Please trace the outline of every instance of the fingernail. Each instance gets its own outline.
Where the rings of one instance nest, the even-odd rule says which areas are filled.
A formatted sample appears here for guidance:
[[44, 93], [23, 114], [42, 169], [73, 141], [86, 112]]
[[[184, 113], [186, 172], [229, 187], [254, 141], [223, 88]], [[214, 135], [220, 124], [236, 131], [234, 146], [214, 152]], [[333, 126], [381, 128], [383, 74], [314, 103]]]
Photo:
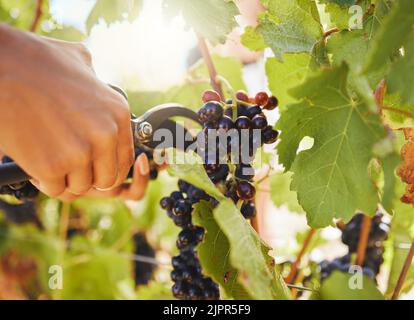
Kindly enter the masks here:
[[146, 155], [145, 154], [141, 154], [138, 158], [138, 163], [139, 169], [142, 175], [148, 175], [150, 172], [150, 168], [149, 161]]

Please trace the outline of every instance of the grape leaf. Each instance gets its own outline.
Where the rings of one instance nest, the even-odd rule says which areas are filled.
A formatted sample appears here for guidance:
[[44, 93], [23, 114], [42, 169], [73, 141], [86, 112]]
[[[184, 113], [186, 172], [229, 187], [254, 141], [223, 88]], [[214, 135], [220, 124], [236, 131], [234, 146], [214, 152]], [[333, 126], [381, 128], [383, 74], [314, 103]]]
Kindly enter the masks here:
[[395, 55], [395, 52], [405, 45], [407, 40], [409, 39], [413, 31], [414, 17], [414, 12], [412, 9], [412, 1], [408, 0], [400, 0], [394, 4], [394, 7], [385, 19], [372, 44], [369, 51], [364, 69], [367, 72], [374, 70], [377, 66], [385, 64], [391, 56]]
[[267, 46], [263, 37], [260, 33], [256, 32], [255, 28], [254, 28], [250, 26], [246, 27], [242, 36], [241, 39], [242, 44], [248, 48], [254, 51], [260, 51], [264, 50]]
[[166, 151], [166, 158], [168, 159], [169, 169], [168, 168], [169, 173], [197, 187], [203, 189], [207, 193], [219, 201], [225, 198], [223, 194], [218, 190], [209, 178], [204, 168], [202, 160], [196, 153], [189, 151], [187, 153], [171, 148]]
[[239, 271], [231, 265], [230, 256], [230, 245], [228, 239], [221, 230], [214, 218], [213, 213], [210, 207], [207, 203], [203, 202], [195, 205], [193, 212], [193, 223], [196, 225], [201, 226], [207, 231], [203, 243], [199, 244], [197, 248], [198, 255], [203, 267], [203, 272], [208, 276], [212, 277], [224, 290], [227, 296], [239, 300], [251, 299], [251, 297], [238, 281]]
[[383, 189], [381, 193], [382, 199], [381, 203], [384, 208], [387, 212], [392, 212], [394, 205], [393, 201], [397, 195], [395, 190], [398, 179], [395, 173], [396, 169], [399, 164], [401, 160], [399, 155], [395, 152], [394, 152], [387, 155], [381, 159], [384, 176], [384, 184]]
[[[414, 127], [414, 104], [407, 104], [403, 103], [401, 97], [400, 93], [397, 92], [392, 94], [387, 93], [384, 98], [384, 105], [391, 109], [389, 110], [387, 109], [383, 110], [385, 120], [388, 126], [393, 129], [398, 129], [404, 127]], [[394, 112], [394, 110], [399, 110], [399, 112]]]
[[52, 30], [52, 31], [43, 34], [46, 35], [44, 36], [55, 38], [61, 40], [75, 42], [81, 42], [85, 40], [87, 36], [81, 31], [78, 29], [74, 27], [70, 26], [64, 26]]
[[341, 8], [337, 3], [331, 2], [329, 2], [325, 4], [324, 11], [329, 14], [329, 24], [330, 28], [332, 28], [336, 27], [341, 30], [346, 29], [348, 29], [350, 16], [348, 12], [348, 8]]
[[194, 28], [195, 32], [209, 40], [214, 44], [226, 42], [226, 37], [237, 25], [235, 18], [235, 16], [239, 15], [239, 11], [235, 3], [231, 0], [194, 0], [190, 1], [184, 0], [164, 0], [164, 11], [168, 17], [173, 17], [181, 13], [185, 20], [190, 27]]
[[[290, 1], [278, 0], [269, 0], [264, 3], [267, 7], [267, 11], [259, 16], [259, 24], [255, 31], [258, 35], [254, 37], [250, 29], [247, 30], [248, 34], [244, 36], [243, 43], [253, 49], [261, 48], [261, 38], [272, 49], [276, 57], [281, 60], [284, 53], [295, 53], [306, 52], [311, 53], [316, 42], [320, 39], [323, 34], [315, 2], [307, 0], [294, 0]], [[256, 41], [248, 41], [252, 39], [256, 39]]]
[[[334, 65], [339, 66], [345, 61], [353, 72], [359, 73], [364, 65], [365, 59], [373, 38], [378, 30], [379, 26], [389, 10], [389, 7], [385, 0], [379, 1], [372, 14], [368, 15], [363, 22], [363, 30], [343, 30], [330, 36], [327, 41], [327, 48], [332, 57], [332, 61]], [[388, 65], [387, 60], [385, 64], [379, 65], [373, 70], [366, 74], [371, 87], [375, 88], [382, 78], [383, 79], [387, 70]]]
[[214, 211], [214, 217], [223, 232], [228, 238], [230, 245], [230, 257], [232, 265], [240, 271], [239, 280], [252, 297], [263, 300], [276, 299], [289, 299], [290, 295], [281, 275], [276, 269], [274, 259], [269, 255], [270, 247], [263, 243], [257, 234], [251, 226], [244, 218], [236, 207], [230, 200], [226, 199], [225, 201], [221, 201], [219, 205]]
[[319, 298], [323, 300], [384, 300], [383, 296], [372, 279], [370, 279], [363, 275], [362, 285], [362, 289], [351, 289], [349, 284], [354, 282], [351, 278], [357, 276], [349, 274], [336, 271], [335, 270], [329, 278], [324, 281], [320, 289], [319, 294]]
[[385, 63], [395, 52], [397, 50], [403, 46], [410, 35], [414, 21], [414, 14], [411, 8], [412, 2], [408, 0], [403, 0], [396, 2], [394, 8], [385, 20], [369, 51], [367, 62], [365, 69], [367, 70], [375, 68], [378, 65]]
[[[414, 68], [414, 28], [410, 36], [407, 40], [405, 47], [404, 45], [405, 53], [403, 58], [395, 63], [391, 68], [390, 72], [387, 78], [388, 82], [388, 89], [390, 93], [400, 93], [403, 103], [414, 104], [414, 75], [412, 71]], [[414, 27], [414, 21], [413, 23], [413, 29]]]
[[[340, 66], [345, 61], [354, 72], [358, 72], [362, 67], [366, 55], [370, 45], [370, 40], [367, 36], [367, 30], [355, 30], [351, 31], [345, 30], [331, 36], [328, 40], [327, 45], [329, 53], [332, 55], [332, 59], [333, 65]], [[370, 86], [373, 88], [384, 78], [387, 66], [387, 64], [379, 66], [367, 75]]]
[[296, 192], [290, 190], [292, 174], [293, 173], [287, 172], [285, 173], [278, 173], [273, 175], [270, 180], [271, 197], [273, 202], [277, 207], [281, 207], [282, 205], [286, 204], [289, 211], [297, 213], [303, 213], [303, 208], [299, 205]]
[[[290, 170], [294, 173], [291, 189], [297, 191], [299, 202], [306, 212], [309, 225], [313, 227], [324, 227], [329, 225], [334, 217], [349, 220], [358, 209], [370, 215], [375, 213], [379, 199], [375, 188], [368, 173], [368, 165], [373, 155], [372, 151], [374, 144], [385, 137], [385, 131], [381, 124], [379, 116], [370, 112], [370, 105], [357, 93], [358, 101], [351, 98], [347, 90], [347, 82], [349, 71], [348, 67], [344, 64], [340, 67], [321, 71], [318, 75], [311, 77], [302, 85], [292, 90], [293, 96], [304, 99], [299, 103], [288, 106], [287, 111], [283, 113], [276, 127], [282, 131], [281, 140], [278, 146], [279, 157], [286, 170]], [[314, 146], [310, 149], [296, 154], [301, 140], [306, 136], [314, 138]], [[319, 94], [323, 89], [323, 95]]]
[[278, 97], [280, 104], [282, 108], [288, 104], [293, 102], [296, 100], [290, 95], [289, 90], [297, 86], [303, 82], [309, 71], [309, 66], [311, 59], [310, 55], [305, 53], [300, 53], [298, 54], [283, 54], [283, 62], [282, 62], [275, 58], [269, 58], [266, 63], [266, 71], [269, 87], [272, 93]]
[[109, 0], [97, 0], [97, 1], [88, 18], [86, 22], [87, 31], [89, 34], [94, 25], [98, 23], [101, 18], [108, 24], [118, 21], [122, 20], [125, 15], [130, 23], [137, 18], [141, 9], [142, 5], [142, 0], [115, 0], [117, 1]]

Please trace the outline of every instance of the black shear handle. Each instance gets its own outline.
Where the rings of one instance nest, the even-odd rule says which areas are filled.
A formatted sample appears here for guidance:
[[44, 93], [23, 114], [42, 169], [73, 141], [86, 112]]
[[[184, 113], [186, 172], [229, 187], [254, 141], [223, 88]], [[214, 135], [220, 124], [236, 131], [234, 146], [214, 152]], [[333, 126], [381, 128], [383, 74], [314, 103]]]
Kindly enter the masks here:
[[24, 182], [29, 180], [30, 176], [19, 167], [16, 163], [12, 162], [11, 163], [7, 163], [3, 164], [0, 165], [0, 187], [3, 186], [16, 184]]

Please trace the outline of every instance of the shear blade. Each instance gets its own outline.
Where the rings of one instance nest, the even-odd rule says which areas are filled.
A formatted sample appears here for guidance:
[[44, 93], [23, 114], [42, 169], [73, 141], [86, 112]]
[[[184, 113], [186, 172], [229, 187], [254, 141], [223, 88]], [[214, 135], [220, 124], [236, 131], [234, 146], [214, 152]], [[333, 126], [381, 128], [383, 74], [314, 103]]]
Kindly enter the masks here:
[[177, 117], [191, 120], [199, 124], [200, 124], [197, 113], [178, 104], [171, 103], [157, 106], [151, 109], [139, 118], [135, 120], [138, 126], [143, 123], [148, 123], [152, 126], [153, 134], [149, 140], [142, 143], [152, 149], [159, 147], [168, 148], [172, 147], [183, 150], [187, 149], [194, 141], [194, 138], [184, 126], [171, 119]]
[[160, 125], [158, 129], [163, 129], [160, 136], [155, 136], [156, 140], [154, 139], [154, 135], [151, 139], [146, 145], [152, 149], [163, 148], [169, 148], [173, 147], [185, 151], [195, 140], [195, 136], [190, 133], [185, 127], [178, 123], [170, 119], [167, 119]]

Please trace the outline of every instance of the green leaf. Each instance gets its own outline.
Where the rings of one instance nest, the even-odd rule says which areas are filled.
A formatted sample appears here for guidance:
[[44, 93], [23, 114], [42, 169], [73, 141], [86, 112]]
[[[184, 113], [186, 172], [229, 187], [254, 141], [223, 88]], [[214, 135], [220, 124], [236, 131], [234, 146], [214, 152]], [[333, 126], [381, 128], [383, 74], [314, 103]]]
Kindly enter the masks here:
[[277, 96], [282, 107], [296, 100], [290, 95], [289, 90], [301, 84], [305, 79], [309, 71], [309, 66], [311, 59], [310, 55], [305, 53], [300, 53], [298, 54], [283, 54], [283, 62], [282, 62], [275, 58], [268, 59], [266, 63], [266, 72], [270, 90], [273, 94]]
[[[291, 189], [297, 191], [299, 203], [306, 210], [309, 225], [313, 227], [324, 227], [329, 225], [334, 217], [349, 220], [357, 210], [361, 210], [367, 214], [372, 215], [376, 212], [377, 205], [379, 201], [377, 192], [368, 173], [368, 166], [373, 155], [372, 151], [374, 144], [380, 141], [385, 135], [385, 131], [381, 124], [378, 114], [371, 113], [368, 105], [359, 94], [355, 94], [358, 100], [351, 98], [347, 90], [348, 68], [345, 64], [340, 67], [322, 71], [317, 75], [308, 79], [305, 83], [292, 91], [295, 97], [304, 99], [299, 103], [288, 106], [287, 111], [283, 113], [277, 125], [282, 132], [278, 150], [280, 160], [287, 170], [291, 170], [294, 174]], [[300, 143], [304, 137], [310, 137], [314, 139], [314, 146], [310, 149], [296, 154]]]
[[381, 203], [385, 210], [390, 213], [393, 211], [394, 204], [393, 202], [396, 196], [396, 186], [398, 178], [396, 176], [396, 167], [400, 164], [401, 160], [400, 155], [395, 152], [392, 152], [381, 159], [384, 176], [384, 185], [383, 189], [381, 193], [382, 199]]
[[388, 16], [385, 18], [381, 28], [376, 35], [368, 53], [367, 60], [364, 70], [367, 72], [375, 69], [379, 66], [384, 65], [395, 52], [405, 45], [407, 40], [409, 39], [412, 33], [412, 27], [414, 23], [414, 12], [412, 9], [412, 1], [408, 0], [402, 0], [395, 2], [394, 7]]
[[336, 3], [332, 2], [329, 2], [325, 4], [325, 12], [329, 14], [330, 29], [331, 28], [336, 27], [341, 30], [346, 29], [348, 29], [350, 16], [348, 12], [348, 7], [343, 8]]
[[135, 20], [139, 14], [142, 6], [142, 0], [97, 0], [97, 1], [88, 18], [86, 22], [87, 31], [89, 34], [94, 25], [98, 23], [101, 18], [108, 24], [118, 21], [123, 20], [125, 16], [131, 22]]
[[251, 297], [239, 282], [238, 279], [240, 272], [231, 265], [230, 256], [230, 245], [228, 239], [221, 230], [214, 218], [213, 213], [210, 207], [207, 203], [203, 202], [195, 205], [193, 212], [193, 222], [195, 225], [202, 226], [206, 231], [205, 239], [197, 248], [198, 256], [203, 267], [203, 272], [208, 276], [212, 277], [223, 289], [228, 297], [240, 300], [253, 299]]
[[263, 37], [261, 34], [255, 31], [255, 28], [249, 26], [247, 27], [246, 27], [241, 39], [242, 44], [248, 48], [254, 51], [260, 51], [264, 50], [267, 46]]
[[384, 105], [392, 109], [387, 111], [387, 109], [383, 110], [385, 116], [385, 120], [388, 126], [389, 126], [393, 129], [398, 129], [404, 127], [414, 127], [414, 104], [407, 104], [403, 103], [401, 97], [400, 93], [397, 92], [392, 94], [386, 94], [384, 100]]
[[[380, 0], [372, 14], [369, 15], [364, 19], [363, 24], [364, 28], [361, 30], [344, 30], [338, 33], [335, 33], [328, 38], [327, 43], [327, 48], [332, 58], [333, 65], [339, 66], [345, 61], [354, 73], [359, 73], [363, 67], [369, 49], [373, 39], [378, 30], [379, 26], [389, 10], [389, 7], [385, 0]], [[388, 62], [378, 66], [375, 69], [366, 74], [371, 88], [375, 89], [378, 84], [385, 76], [388, 66]]]
[[164, 0], [164, 11], [168, 17], [173, 17], [177, 15], [182, 14], [187, 24], [195, 30], [195, 32], [209, 40], [214, 44], [226, 42], [226, 37], [237, 25], [235, 18], [235, 16], [239, 15], [239, 11], [235, 3], [231, 0], [194, 0], [190, 1], [184, 0]]
[[[259, 16], [259, 24], [256, 31], [264, 40], [267, 45], [271, 48], [278, 59], [281, 60], [284, 53], [299, 53], [304, 52], [311, 53], [316, 42], [320, 39], [323, 34], [315, 2], [307, 0], [294, 0], [290, 1], [280, 0], [271, 0], [266, 1], [267, 11]], [[252, 43], [257, 47], [257, 41]], [[245, 36], [252, 38], [251, 32], [249, 36]]]
[[[414, 31], [412, 31], [410, 36], [407, 40], [405, 47], [404, 45], [405, 54], [403, 58], [395, 63], [391, 68], [390, 72], [387, 78], [388, 82], [388, 89], [390, 93], [399, 93], [401, 96], [403, 102], [409, 104], [414, 104], [414, 75], [412, 71], [414, 68]], [[414, 28], [414, 22], [413, 25]]]
[[287, 172], [285, 173], [278, 173], [273, 175], [270, 180], [271, 197], [273, 202], [277, 207], [281, 207], [282, 205], [286, 205], [290, 212], [303, 213], [303, 208], [299, 205], [296, 192], [290, 190], [290, 187], [292, 179], [292, 173]]
[[250, 295], [256, 299], [266, 300], [273, 299], [289, 299], [289, 292], [280, 273], [276, 270], [274, 259], [269, 255], [270, 247], [263, 243], [260, 238], [251, 226], [244, 218], [239, 211], [229, 199], [220, 202], [219, 206], [214, 211], [214, 218], [224, 234], [226, 235], [230, 244], [230, 256], [231, 264], [239, 270], [239, 280]]
[[168, 149], [166, 152], [169, 165], [169, 173], [197, 187], [202, 189], [211, 196], [220, 201], [220, 200], [225, 199], [224, 195], [218, 190], [209, 178], [204, 168], [202, 160], [196, 153], [190, 151], [186, 153], [182, 151], [174, 149]]
[[[371, 42], [371, 39], [367, 37], [367, 30], [356, 30], [350, 31], [344, 30], [329, 37], [327, 44], [328, 50], [332, 57], [333, 65], [340, 66], [343, 62], [347, 62], [348, 66], [355, 72], [359, 72], [361, 69]], [[374, 70], [368, 74], [368, 79], [371, 87], [374, 88], [384, 77], [387, 65], [379, 65], [375, 70]]]
[[43, 34], [46, 36], [54, 38], [61, 40], [75, 42], [81, 42], [85, 40], [87, 36], [81, 31], [78, 29], [74, 27], [70, 26], [63, 26], [65, 27], [60, 27], [55, 29], [50, 32]]
[[384, 297], [378, 289], [374, 281], [364, 276], [362, 282], [362, 289], [351, 289], [349, 284], [353, 282], [352, 277], [356, 277], [356, 275], [353, 275], [336, 271], [335, 270], [329, 278], [324, 281], [320, 289], [320, 299], [325, 300], [384, 300]]

